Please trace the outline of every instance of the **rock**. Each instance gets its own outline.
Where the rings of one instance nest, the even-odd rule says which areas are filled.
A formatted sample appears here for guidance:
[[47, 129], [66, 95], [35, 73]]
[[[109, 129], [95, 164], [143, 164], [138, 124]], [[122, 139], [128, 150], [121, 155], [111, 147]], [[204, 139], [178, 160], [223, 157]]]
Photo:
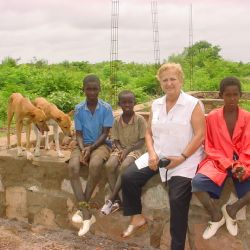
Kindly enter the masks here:
[[55, 215], [53, 211], [49, 209], [45, 208], [41, 210], [40, 213], [36, 214], [34, 217], [34, 224], [39, 224], [47, 227], [53, 229], [58, 229], [58, 227], [56, 223], [55, 222]]
[[46, 231], [47, 229], [45, 226], [41, 225], [35, 225], [31, 227], [31, 231], [35, 233], [40, 233]]
[[146, 190], [142, 196], [142, 203], [148, 208], [154, 209], [158, 209], [169, 208], [168, 196], [167, 191], [163, 188], [162, 184], [158, 184], [158, 185]]
[[4, 186], [2, 182], [2, 178], [0, 174], [0, 192], [4, 192], [5, 190]]
[[33, 192], [39, 192], [39, 188], [36, 186], [30, 186], [32, 187], [28, 187], [27, 190]]
[[15, 218], [19, 220], [26, 221], [27, 221], [27, 213], [28, 215], [27, 208], [27, 198], [26, 189], [23, 187], [10, 187], [6, 188], [6, 216], [9, 218]]
[[[61, 184], [61, 190], [67, 192], [71, 194], [74, 194], [73, 189], [72, 189], [70, 181], [68, 179], [64, 179]], [[80, 176], [80, 180], [82, 185], [82, 189], [85, 190], [86, 185], [87, 181], [85, 180], [81, 177]]]
[[68, 198], [66, 203], [67, 205], [67, 212], [73, 212], [74, 206], [74, 202], [69, 198]]

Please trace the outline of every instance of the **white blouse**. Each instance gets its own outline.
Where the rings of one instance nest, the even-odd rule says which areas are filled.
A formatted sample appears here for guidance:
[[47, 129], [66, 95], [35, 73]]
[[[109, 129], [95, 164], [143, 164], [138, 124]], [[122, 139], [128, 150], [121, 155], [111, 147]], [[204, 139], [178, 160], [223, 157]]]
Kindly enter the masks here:
[[[176, 103], [168, 113], [166, 111], [166, 95], [154, 101], [151, 108], [152, 112], [152, 117], [151, 126], [153, 137], [155, 151], [160, 159], [169, 156], [180, 156], [194, 135], [191, 120], [192, 113], [196, 105], [199, 101], [198, 99], [183, 92], [181, 92]], [[198, 164], [203, 159], [203, 148], [199, 147], [195, 153], [182, 163], [176, 167], [168, 170], [167, 179], [168, 180], [173, 176], [181, 176], [189, 178], [194, 178]], [[139, 169], [143, 168], [148, 166], [149, 155], [147, 152], [135, 161], [135, 163]], [[159, 169], [162, 181], [166, 181], [166, 170], [164, 167]]]

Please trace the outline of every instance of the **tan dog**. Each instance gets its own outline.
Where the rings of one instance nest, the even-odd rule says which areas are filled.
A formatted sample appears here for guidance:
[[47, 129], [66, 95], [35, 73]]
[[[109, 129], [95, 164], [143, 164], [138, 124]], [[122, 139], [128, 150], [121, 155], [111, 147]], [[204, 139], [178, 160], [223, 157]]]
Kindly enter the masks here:
[[[37, 97], [33, 102], [34, 105], [38, 108], [44, 111], [44, 112], [46, 116], [47, 125], [52, 125], [53, 127], [54, 137], [56, 149], [58, 157], [64, 157], [64, 156], [60, 150], [59, 141], [59, 135], [58, 126], [60, 127], [64, 134], [65, 135], [70, 137], [71, 135], [71, 127], [72, 123], [69, 115], [66, 114], [60, 110], [53, 104], [48, 102], [45, 98], [41, 97]], [[40, 144], [41, 136], [38, 130], [35, 127], [35, 131], [37, 138], [37, 140], [35, 152], [35, 156], [40, 156]], [[45, 133], [45, 149], [50, 150], [48, 133]]]
[[44, 112], [36, 107], [31, 103], [29, 99], [24, 98], [20, 93], [14, 93], [9, 97], [8, 108], [8, 122], [7, 143], [7, 147], [10, 148], [10, 125], [13, 117], [15, 114], [16, 126], [17, 142], [18, 156], [22, 156], [21, 140], [21, 136], [23, 125], [27, 126], [26, 127], [26, 147], [27, 159], [32, 159], [33, 155], [30, 151], [30, 139], [31, 123], [33, 123], [42, 134], [45, 131], [50, 131], [46, 123], [46, 117]]

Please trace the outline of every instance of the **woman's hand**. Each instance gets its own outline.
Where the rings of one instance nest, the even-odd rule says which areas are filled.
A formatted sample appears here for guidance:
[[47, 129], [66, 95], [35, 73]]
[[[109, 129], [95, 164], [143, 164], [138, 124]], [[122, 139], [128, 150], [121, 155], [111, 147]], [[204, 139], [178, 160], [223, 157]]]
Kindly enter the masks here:
[[156, 171], [158, 169], [158, 165], [157, 167], [159, 160], [159, 159], [158, 155], [154, 152], [153, 153], [149, 153], [149, 163], [148, 161], [149, 167], [150, 169]]
[[185, 159], [183, 156], [167, 156], [166, 158], [170, 160], [171, 161], [170, 164], [168, 164], [166, 168], [169, 169], [173, 168], [177, 166], [186, 160]]

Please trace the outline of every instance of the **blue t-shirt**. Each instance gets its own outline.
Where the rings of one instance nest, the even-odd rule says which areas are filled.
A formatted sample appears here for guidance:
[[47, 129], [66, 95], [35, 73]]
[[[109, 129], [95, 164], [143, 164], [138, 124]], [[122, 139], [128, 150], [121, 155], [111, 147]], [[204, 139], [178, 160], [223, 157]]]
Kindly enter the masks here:
[[[102, 132], [102, 129], [106, 127], [111, 128], [114, 120], [111, 105], [99, 99], [98, 98], [98, 103], [95, 110], [93, 114], [91, 112], [88, 108], [87, 106], [87, 102], [85, 101], [77, 105], [76, 104], [74, 117], [75, 129], [77, 131], [81, 131], [84, 139], [84, 144], [93, 144], [100, 136]], [[106, 140], [105, 144], [111, 145], [110, 141]]]

